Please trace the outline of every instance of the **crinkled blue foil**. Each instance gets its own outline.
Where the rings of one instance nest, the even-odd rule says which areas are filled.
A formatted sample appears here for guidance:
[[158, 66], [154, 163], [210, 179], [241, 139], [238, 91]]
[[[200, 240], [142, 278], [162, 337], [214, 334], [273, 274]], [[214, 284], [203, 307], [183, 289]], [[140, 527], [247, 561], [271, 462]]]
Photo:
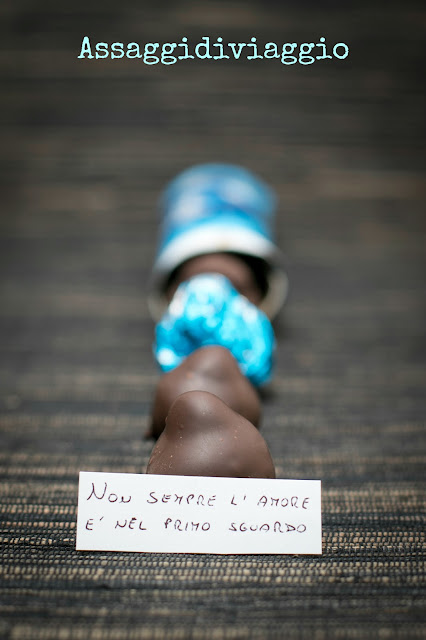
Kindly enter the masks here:
[[220, 345], [229, 349], [236, 359], [242, 372], [256, 386], [262, 385], [270, 379], [272, 372], [275, 341], [272, 326], [266, 315], [237, 291], [226, 277], [219, 274], [201, 274], [190, 279], [179, 286], [169, 306], [156, 328], [156, 340], [154, 346], [154, 355], [161, 369], [166, 372], [173, 369], [181, 363], [185, 357], [200, 347], [210, 345]]

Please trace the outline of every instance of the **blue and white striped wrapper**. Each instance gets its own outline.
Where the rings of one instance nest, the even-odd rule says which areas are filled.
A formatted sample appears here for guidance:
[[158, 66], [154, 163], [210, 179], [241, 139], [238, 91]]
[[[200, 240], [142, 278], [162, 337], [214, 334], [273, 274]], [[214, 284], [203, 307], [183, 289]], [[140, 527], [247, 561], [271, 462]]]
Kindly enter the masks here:
[[160, 208], [161, 219], [159, 245], [150, 283], [149, 307], [154, 318], [158, 319], [164, 311], [167, 305], [164, 293], [169, 276], [180, 264], [194, 256], [217, 252], [230, 252], [260, 258], [268, 265], [268, 286], [260, 306], [270, 319], [274, 317], [284, 302], [287, 292], [287, 278], [282, 267], [283, 261], [282, 255], [274, 243], [273, 230], [276, 208], [276, 198], [274, 192], [262, 181], [244, 168], [226, 164], [206, 164], [193, 167], [180, 174], [168, 186], [161, 197]]

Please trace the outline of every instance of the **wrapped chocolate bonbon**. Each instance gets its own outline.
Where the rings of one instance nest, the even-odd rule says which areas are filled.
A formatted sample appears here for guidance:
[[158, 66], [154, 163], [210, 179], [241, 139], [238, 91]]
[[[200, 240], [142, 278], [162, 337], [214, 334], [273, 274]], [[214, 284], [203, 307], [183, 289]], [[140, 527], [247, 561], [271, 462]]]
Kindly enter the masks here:
[[160, 204], [160, 241], [151, 279], [149, 305], [153, 317], [157, 320], [162, 316], [168, 304], [167, 295], [168, 286], [179, 268], [194, 257], [211, 254], [226, 253], [237, 255], [246, 261], [260, 282], [262, 290], [258, 306], [269, 318], [273, 318], [282, 306], [287, 294], [287, 278], [283, 268], [282, 254], [275, 244], [273, 231], [276, 206], [276, 198], [273, 191], [259, 178], [244, 168], [228, 164], [203, 164], [190, 168], [177, 176], [164, 191]]
[[256, 387], [265, 383], [271, 378], [275, 341], [272, 326], [266, 315], [236, 290], [225, 276], [215, 273], [198, 275], [180, 284], [166, 312], [156, 327], [156, 338], [154, 346], [155, 357], [162, 370], [167, 372], [179, 365], [185, 357], [200, 347], [210, 345], [219, 345], [228, 348], [237, 361], [243, 373]]

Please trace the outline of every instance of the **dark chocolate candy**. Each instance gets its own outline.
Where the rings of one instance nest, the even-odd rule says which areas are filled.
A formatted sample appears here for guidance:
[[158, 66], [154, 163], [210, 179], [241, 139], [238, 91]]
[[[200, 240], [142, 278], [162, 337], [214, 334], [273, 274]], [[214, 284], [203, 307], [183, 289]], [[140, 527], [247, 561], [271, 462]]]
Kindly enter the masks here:
[[178, 269], [167, 290], [167, 298], [171, 300], [179, 284], [197, 275], [204, 273], [218, 273], [227, 277], [238, 292], [245, 296], [255, 305], [259, 305], [263, 297], [264, 293], [258, 279], [261, 274], [256, 275], [254, 270], [245, 259], [237, 255], [228, 253], [212, 253], [194, 257], [183, 263]]
[[219, 477], [275, 478], [275, 471], [272, 459], [265, 441], [256, 428], [246, 419], [231, 409], [219, 398], [213, 394], [203, 391], [188, 391], [179, 396], [173, 403], [167, 416], [165, 428], [153, 449], [146, 473], [153, 474], [214, 476]]
[[163, 431], [167, 414], [172, 403], [178, 396], [187, 391], [194, 390], [207, 391], [214, 394], [220, 398], [232, 409], [250, 421], [255, 426], [259, 425], [261, 413], [261, 408], [258, 393], [250, 382], [241, 372], [236, 360], [229, 350], [221, 346], [211, 346], [201, 347], [188, 356], [179, 366], [161, 377], [157, 386], [153, 403], [151, 424], [146, 436], [158, 438]]

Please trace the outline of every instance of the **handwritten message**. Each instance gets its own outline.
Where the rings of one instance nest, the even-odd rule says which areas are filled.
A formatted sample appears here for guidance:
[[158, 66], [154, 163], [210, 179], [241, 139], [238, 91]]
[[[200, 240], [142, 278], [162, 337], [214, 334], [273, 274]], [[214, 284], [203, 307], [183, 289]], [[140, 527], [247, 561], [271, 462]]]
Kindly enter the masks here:
[[238, 554], [321, 554], [321, 483], [317, 480], [299, 480], [228, 478], [88, 472], [80, 472], [76, 550], [147, 552]]

